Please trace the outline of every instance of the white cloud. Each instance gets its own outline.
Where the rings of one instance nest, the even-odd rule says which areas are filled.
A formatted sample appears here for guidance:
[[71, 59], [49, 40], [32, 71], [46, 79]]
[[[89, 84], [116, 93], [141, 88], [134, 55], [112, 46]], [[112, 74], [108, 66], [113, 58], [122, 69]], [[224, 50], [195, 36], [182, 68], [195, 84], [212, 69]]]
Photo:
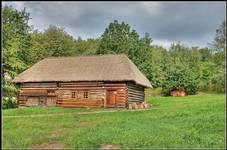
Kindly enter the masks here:
[[153, 45], [158, 45], [163, 47], [167, 49], [169, 49], [171, 45], [174, 41], [162, 40], [154, 40], [152, 44], [152, 45], [155, 44]]
[[22, 10], [24, 7], [24, 3], [26, 2], [15, 2], [14, 5], [15, 3], [15, 8], [19, 10]]
[[7, 4], [8, 5], [12, 5], [15, 9], [20, 10], [22, 10], [24, 7], [25, 2], [21, 1], [20, 2], [16, 1], [18, 2], [8, 1], [4, 1], [3, 4], [3, 6]]
[[162, 4], [159, 2], [141, 2], [142, 8], [143, 8], [147, 11], [149, 15], [155, 16], [159, 16], [162, 12], [161, 13]]

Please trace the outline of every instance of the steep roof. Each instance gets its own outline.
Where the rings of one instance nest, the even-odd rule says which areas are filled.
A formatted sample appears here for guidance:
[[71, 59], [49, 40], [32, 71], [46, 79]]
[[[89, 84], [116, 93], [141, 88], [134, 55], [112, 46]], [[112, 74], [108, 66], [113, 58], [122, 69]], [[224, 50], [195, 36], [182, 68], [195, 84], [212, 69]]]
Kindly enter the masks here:
[[71, 81], [133, 81], [140, 85], [147, 87], [152, 87], [149, 81], [138, 69], [134, 64], [126, 55], [122, 54], [117, 54], [119, 55], [113, 54], [115, 55], [101, 55], [91, 56], [69, 57], [61, 57], [47, 58], [35, 64], [31, 67], [20, 74], [12, 81], [16, 83], [31, 82], [43, 82], [60, 81], [64, 82]]

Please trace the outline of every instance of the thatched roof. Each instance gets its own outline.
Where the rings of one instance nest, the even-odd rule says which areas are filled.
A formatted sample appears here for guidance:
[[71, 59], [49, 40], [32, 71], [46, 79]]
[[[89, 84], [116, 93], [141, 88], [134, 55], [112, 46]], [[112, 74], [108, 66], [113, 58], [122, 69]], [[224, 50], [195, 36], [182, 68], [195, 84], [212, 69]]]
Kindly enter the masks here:
[[33, 82], [45, 82], [60, 81], [64, 82], [73, 81], [133, 81], [140, 85], [147, 87], [152, 87], [148, 79], [144, 76], [127, 56], [123, 54], [118, 55], [100, 55], [92, 56], [70, 57], [63, 57], [47, 58], [35, 64], [31, 67], [20, 74], [13, 80], [14, 83]]

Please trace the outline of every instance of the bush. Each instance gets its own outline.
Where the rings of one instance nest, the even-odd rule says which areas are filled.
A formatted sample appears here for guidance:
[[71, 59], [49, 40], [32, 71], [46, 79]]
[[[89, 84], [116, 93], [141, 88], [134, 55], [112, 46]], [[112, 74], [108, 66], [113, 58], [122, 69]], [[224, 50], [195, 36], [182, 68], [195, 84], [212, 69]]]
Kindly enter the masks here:
[[15, 108], [17, 107], [17, 100], [13, 97], [11, 98], [7, 97], [3, 97], [2, 102], [3, 107], [2, 105], [3, 110], [4, 109]]
[[7, 82], [4, 78], [3, 80], [3, 96], [6, 97], [12, 97], [16, 95], [17, 95], [18, 90], [16, 86], [12, 83], [8, 81]]
[[196, 77], [196, 75], [189, 69], [185, 69], [185, 67], [177, 67], [174, 69], [169, 69], [169, 70], [165, 72], [164, 81], [162, 87], [162, 92], [165, 96], [169, 96], [171, 92], [171, 91], [178, 90], [184, 91], [187, 93], [185, 94], [191, 95], [196, 94], [196, 93], [198, 89], [198, 83]]

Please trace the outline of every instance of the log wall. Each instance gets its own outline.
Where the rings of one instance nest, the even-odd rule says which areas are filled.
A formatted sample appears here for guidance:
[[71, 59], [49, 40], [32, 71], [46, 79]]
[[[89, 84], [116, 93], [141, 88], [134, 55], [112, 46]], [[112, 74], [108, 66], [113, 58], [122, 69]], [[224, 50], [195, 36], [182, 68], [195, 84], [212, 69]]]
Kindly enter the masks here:
[[144, 87], [143, 87], [139, 85], [137, 85], [133, 83], [129, 83], [127, 84], [128, 86], [128, 104], [132, 104], [134, 102], [138, 103], [143, 102], [145, 97], [144, 92]]
[[57, 101], [57, 105], [64, 107], [68, 107], [81, 108], [94, 108], [103, 107], [103, 100], [94, 100], [88, 99], [90, 100], [59, 100]]
[[[21, 106], [36, 106], [40, 105], [55, 106], [57, 101], [56, 96], [55, 90], [56, 88], [53, 89], [53, 83], [26, 83], [20, 85], [20, 89], [18, 97], [19, 100], [18, 105]], [[47, 86], [50, 85], [49, 87]]]
[[[122, 108], [127, 106], [127, 87], [126, 83], [100, 82], [63, 82], [59, 83], [24, 83], [20, 85], [19, 100], [19, 106], [30, 106], [43, 105], [54, 106], [54, 105], [66, 107], [105, 107], [106, 101], [106, 92], [109, 90], [114, 90], [117, 92], [116, 107]], [[88, 97], [84, 98], [83, 92], [88, 91]], [[72, 92], [75, 92], [76, 97], [72, 99]]]
[[117, 90], [116, 105], [116, 107], [121, 108], [125, 108], [127, 105], [127, 86], [126, 88], [122, 88]]
[[19, 86], [22, 88], [56, 88], [57, 87], [57, 83], [23, 83]]

